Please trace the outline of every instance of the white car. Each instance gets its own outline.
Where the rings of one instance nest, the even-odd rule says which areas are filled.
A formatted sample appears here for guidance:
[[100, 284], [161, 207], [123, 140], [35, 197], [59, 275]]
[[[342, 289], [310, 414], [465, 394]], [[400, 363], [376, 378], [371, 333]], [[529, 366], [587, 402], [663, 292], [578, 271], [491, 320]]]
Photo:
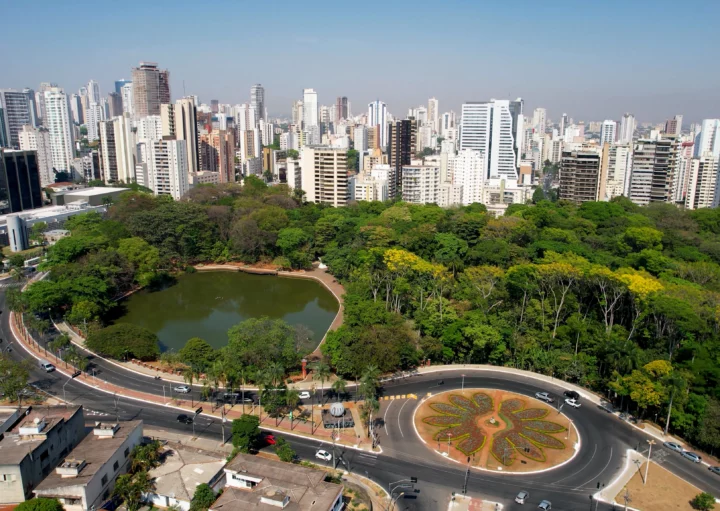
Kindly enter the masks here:
[[182, 393], [186, 394], [191, 392], [191, 387], [187, 385], [179, 385], [181, 386], [177, 386], [173, 389], [175, 392]]
[[535, 395], [536, 398], [543, 401], [548, 403], [552, 403], [554, 400], [549, 394], [548, 392], [537, 392]]
[[318, 450], [316, 453], [315, 457], [322, 460], [327, 461], [333, 460], [332, 459], [332, 455], [328, 452], [324, 450]]
[[538, 508], [544, 511], [548, 511], [551, 510], [551, 502], [547, 500], [542, 500], [538, 507]]
[[303, 391], [299, 393], [299, 398], [304, 400], [305, 399], [310, 399], [311, 397], [311, 396], [310, 392], [306, 391]]
[[570, 406], [575, 408], [579, 408], [581, 407], [581, 403], [574, 399], [567, 398], [566, 400], [565, 398], [565, 403]]

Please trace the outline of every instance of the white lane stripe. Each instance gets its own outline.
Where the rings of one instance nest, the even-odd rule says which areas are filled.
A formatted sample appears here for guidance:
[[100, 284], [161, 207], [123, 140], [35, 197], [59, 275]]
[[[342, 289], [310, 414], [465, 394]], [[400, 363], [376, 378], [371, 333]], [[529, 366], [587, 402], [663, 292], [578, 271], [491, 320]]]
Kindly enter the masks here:
[[390, 401], [389, 405], [387, 407], [385, 412], [383, 416], [383, 419], [384, 427], [387, 435], [387, 419], [386, 421], [387, 414], [390, 408], [395, 401], [393, 400], [394, 401]]
[[402, 431], [400, 420], [401, 414], [404, 407], [409, 401], [410, 400], [406, 400], [403, 404], [398, 414], [398, 418], [397, 423], [398, 421], [398, 427], [400, 431], [402, 437], [404, 438], [404, 435]]
[[600, 477], [602, 474], [606, 469], [610, 463], [612, 459], [613, 452], [613, 448], [611, 447], [610, 451], [610, 455], [608, 460], [606, 464], [602, 470], [595, 476], [590, 479], [584, 483], [581, 484], [574, 488], [572, 489], [577, 490], [589, 483]]

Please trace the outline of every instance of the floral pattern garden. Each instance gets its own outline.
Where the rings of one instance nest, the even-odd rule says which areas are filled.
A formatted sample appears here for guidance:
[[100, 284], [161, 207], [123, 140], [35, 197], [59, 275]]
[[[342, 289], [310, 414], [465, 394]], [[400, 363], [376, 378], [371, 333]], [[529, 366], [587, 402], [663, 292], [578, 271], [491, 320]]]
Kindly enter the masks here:
[[577, 434], [567, 418], [548, 405], [537, 400], [500, 390], [489, 390], [472, 389], [463, 391], [451, 391], [430, 398], [420, 405], [415, 417], [416, 429], [425, 442], [442, 454], [464, 462], [469, 456], [473, 466], [490, 469], [523, 472], [550, 468], [570, 458], [574, 454], [573, 443], [577, 442]]

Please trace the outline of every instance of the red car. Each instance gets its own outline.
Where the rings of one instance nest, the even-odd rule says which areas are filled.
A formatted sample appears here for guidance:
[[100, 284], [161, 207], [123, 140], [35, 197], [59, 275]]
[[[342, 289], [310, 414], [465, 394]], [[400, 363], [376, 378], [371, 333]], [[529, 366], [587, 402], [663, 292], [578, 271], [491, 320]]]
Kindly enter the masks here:
[[263, 439], [266, 445], [274, 445], [276, 444], [276, 440], [273, 434], [269, 433], [263, 433]]

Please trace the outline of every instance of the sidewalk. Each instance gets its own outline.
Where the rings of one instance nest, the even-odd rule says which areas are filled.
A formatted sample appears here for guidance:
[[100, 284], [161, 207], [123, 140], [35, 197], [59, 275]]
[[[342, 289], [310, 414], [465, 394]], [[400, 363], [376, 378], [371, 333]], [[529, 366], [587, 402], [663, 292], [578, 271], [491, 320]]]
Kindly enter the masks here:
[[632, 449], [628, 449], [626, 453], [625, 462], [622, 472], [607, 486], [600, 491], [594, 494], [594, 499], [604, 502], [620, 504], [615, 499], [629, 482], [647, 459], [647, 457]]
[[484, 500], [460, 494], [456, 494], [453, 501], [452, 497], [448, 505], [448, 511], [500, 511], [505, 507], [501, 504], [493, 501]]

